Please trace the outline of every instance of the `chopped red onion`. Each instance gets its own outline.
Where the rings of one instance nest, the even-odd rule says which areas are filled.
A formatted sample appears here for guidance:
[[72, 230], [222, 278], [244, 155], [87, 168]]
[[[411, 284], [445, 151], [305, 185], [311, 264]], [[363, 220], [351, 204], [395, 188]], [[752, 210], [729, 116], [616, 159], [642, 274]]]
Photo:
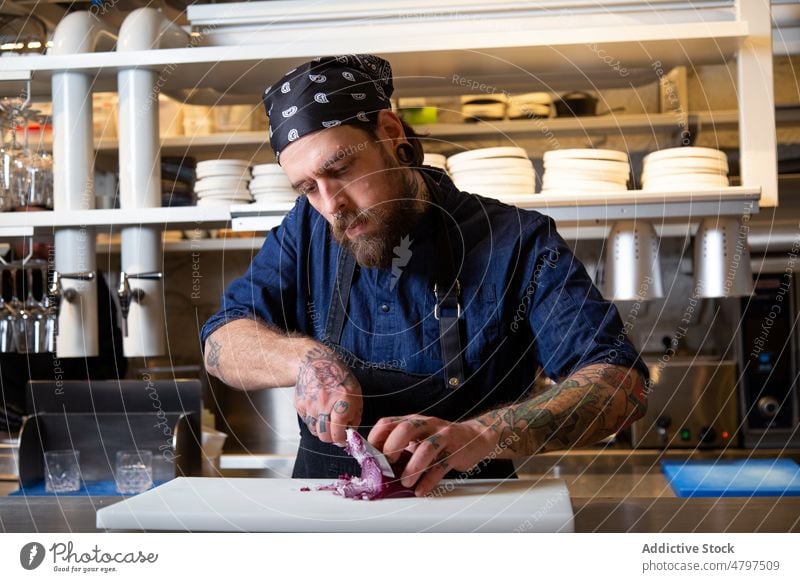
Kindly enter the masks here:
[[346, 452], [355, 458], [362, 470], [360, 477], [345, 475], [340, 476], [334, 483], [316, 487], [317, 490], [332, 491], [336, 494], [347, 498], [369, 500], [385, 498], [410, 497], [414, 496], [414, 489], [405, 487], [401, 484], [399, 476], [411, 455], [402, 455], [397, 464], [392, 467], [397, 477], [391, 478], [384, 475], [377, 461], [366, 449], [363, 437], [356, 430], [348, 431], [348, 437], [345, 448]]

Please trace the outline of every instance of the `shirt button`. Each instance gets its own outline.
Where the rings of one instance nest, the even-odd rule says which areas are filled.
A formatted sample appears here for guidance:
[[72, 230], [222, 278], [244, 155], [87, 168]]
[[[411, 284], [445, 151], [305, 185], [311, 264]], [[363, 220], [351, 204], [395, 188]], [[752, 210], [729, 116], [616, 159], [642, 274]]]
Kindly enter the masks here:
[[389, 312], [390, 309], [388, 305], [386, 304], [381, 304], [380, 308], [384, 313]]

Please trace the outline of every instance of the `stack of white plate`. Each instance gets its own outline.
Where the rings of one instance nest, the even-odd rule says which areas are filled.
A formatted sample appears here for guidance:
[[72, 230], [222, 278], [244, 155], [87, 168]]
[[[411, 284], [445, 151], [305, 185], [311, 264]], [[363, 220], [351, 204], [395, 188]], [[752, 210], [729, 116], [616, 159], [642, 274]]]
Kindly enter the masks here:
[[676, 191], [699, 189], [715, 189], [729, 186], [727, 157], [725, 153], [717, 149], [701, 147], [678, 147], [658, 151], [648, 154], [643, 160], [642, 185], [642, 190], [659, 191]]
[[292, 203], [296, 200], [298, 194], [292, 187], [288, 178], [279, 164], [275, 163], [270, 163], [253, 166], [253, 178], [250, 183], [250, 191], [254, 199], [257, 204]]
[[429, 153], [425, 153], [423, 160], [423, 165], [434, 167], [442, 170], [446, 172], [447, 170], [447, 159], [445, 155], [439, 154]]
[[613, 150], [591, 149], [566, 149], [549, 151], [544, 154], [543, 193], [572, 193], [579, 192], [594, 193], [626, 190], [630, 169], [627, 153]]
[[456, 186], [461, 190], [473, 193], [495, 196], [530, 194], [535, 193], [535, 171], [525, 149], [514, 147], [494, 147], [467, 151], [447, 157], [447, 168]]
[[196, 206], [229, 206], [233, 204], [245, 204], [253, 201], [248, 186], [250, 175], [249, 160], [220, 159], [198, 162], [196, 166], [196, 180], [194, 189], [198, 198]]

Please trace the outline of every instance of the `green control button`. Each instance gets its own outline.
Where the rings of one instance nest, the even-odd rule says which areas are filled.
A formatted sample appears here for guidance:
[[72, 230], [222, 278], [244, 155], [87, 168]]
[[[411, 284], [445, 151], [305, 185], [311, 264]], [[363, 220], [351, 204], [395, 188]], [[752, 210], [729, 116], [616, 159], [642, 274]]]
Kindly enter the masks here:
[[685, 428], [681, 430], [680, 435], [681, 439], [685, 441], [686, 441], [690, 440], [691, 436], [690, 430]]

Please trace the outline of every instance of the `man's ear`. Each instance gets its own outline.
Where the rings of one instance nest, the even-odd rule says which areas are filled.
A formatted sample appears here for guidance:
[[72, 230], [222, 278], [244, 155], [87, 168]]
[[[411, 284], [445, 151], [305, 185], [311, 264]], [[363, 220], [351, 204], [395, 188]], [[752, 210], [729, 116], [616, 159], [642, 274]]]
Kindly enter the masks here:
[[385, 109], [378, 112], [376, 132], [381, 140], [387, 142], [387, 146], [391, 148], [402, 142], [406, 141], [405, 132], [403, 128], [402, 123], [398, 116], [390, 110]]

